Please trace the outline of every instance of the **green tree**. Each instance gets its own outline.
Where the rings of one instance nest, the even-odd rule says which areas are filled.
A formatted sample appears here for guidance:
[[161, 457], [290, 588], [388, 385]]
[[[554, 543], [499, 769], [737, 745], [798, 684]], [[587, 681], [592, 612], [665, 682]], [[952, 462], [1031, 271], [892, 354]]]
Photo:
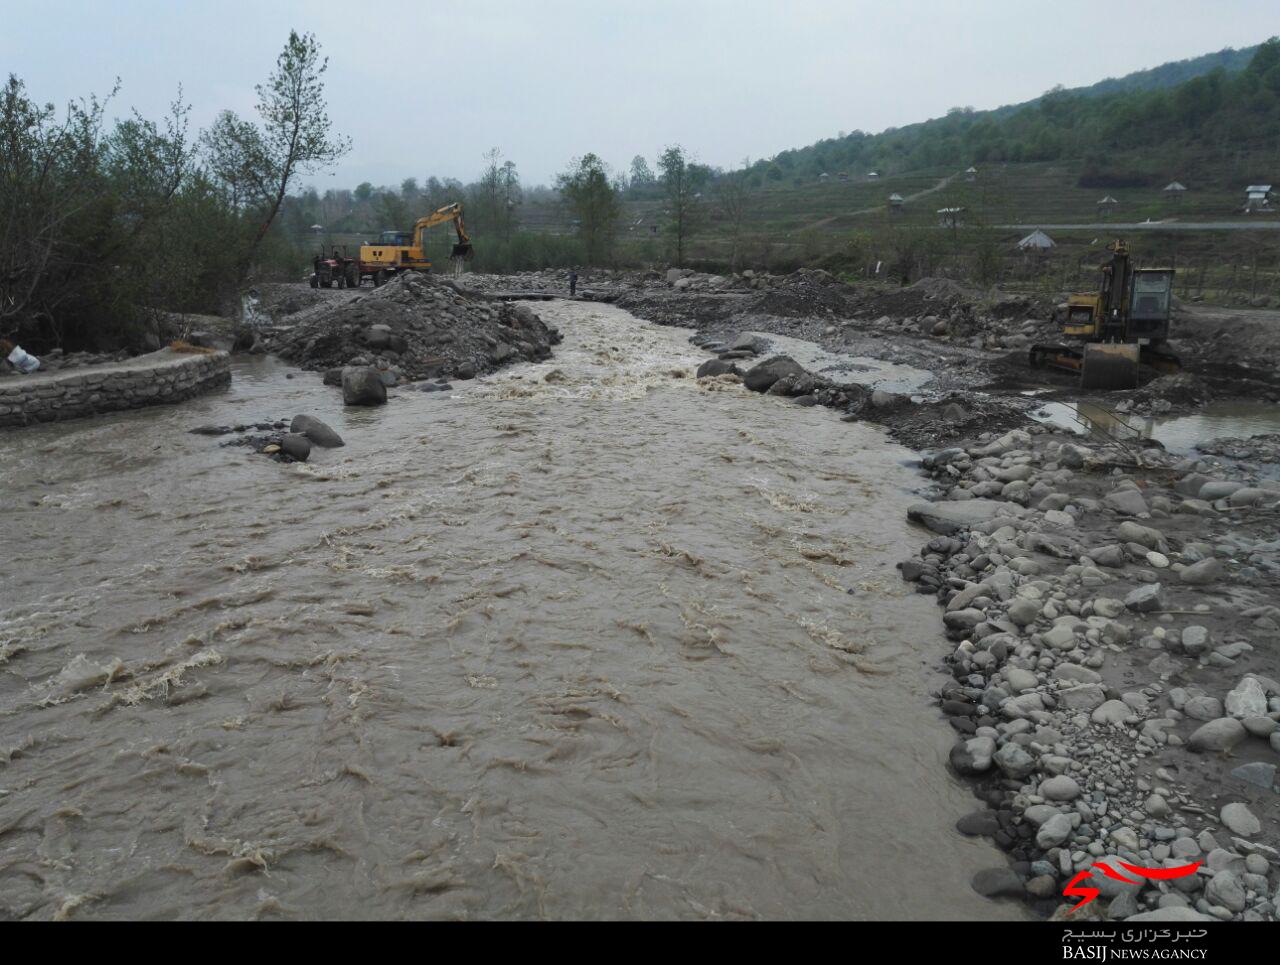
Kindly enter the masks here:
[[603, 263], [611, 256], [621, 207], [616, 192], [611, 184], [607, 166], [594, 154], [588, 154], [572, 162], [571, 167], [557, 178], [557, 186], [574, 217], [577, 233], [582, 243], [587, 262], [594, 265]]
[[350, 140], [333, 134], [324, 91], [324, 77], [328, 64], [314, 35], [292, 31], [267, 82], [256, 87], [258, 124], [243, 121], [230, 111], [222, 113], [204, 142], [210, 161], [224, 178], [231, 175], [238, 190], [246, 191], [242, 204], [251, 209], [255, 227], [238, 263], [238, 276], [245, 277], [297, 178], [336, 162], [350, 150]]
[[702, 209], [700, 188], [705, 179], [707, 169], [690, 161], [682, 146], [675, 145], [667, 148], [659, 158], [658, 165], [667, 201], [666, 217], [676, 265], [682, 267], [689, 237], [697, 225]]

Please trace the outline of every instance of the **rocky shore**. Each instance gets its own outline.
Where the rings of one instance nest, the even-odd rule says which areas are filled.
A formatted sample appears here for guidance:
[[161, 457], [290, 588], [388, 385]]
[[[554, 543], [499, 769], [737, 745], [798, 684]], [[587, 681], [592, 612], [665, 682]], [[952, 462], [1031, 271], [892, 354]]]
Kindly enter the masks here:
[[[1077, 900], [1062, 895], [1068, 885], [1098, 889], [1102, 897], [1074, 914], [1095, 918], [1275, 920], [1280, 912], [1280, 655], [1280, 482], [1205, 457], [1180, 459], [1157, 447], [1081, 445], [1080, 437], [1027, 421], [1006, 407], [1007, 431], [954, 432], [957, 444], [928, 452], [921, 458], [930, 496], [908, 512], [928, 535], [919, 554], [901, 563], [902, 578], [940, 601], [942, 627], [954, 646], [944, 660], [954, 682], [938, 694], [938, 707], [958, 736], [949, 763], [984, 805], [957, 824], [961, 833], [991, 837], [1009, 856], [1009, 865], [977, 874], [972, 886], [984, 895], [1024, 899], [1044, 915], [1065, 916]], [[834, 385], [783, 356], [759, 359], [760, 341], [748, 335], [724, 341], [696, 334], [692, 339], [717, 355], [699, 368], [699, 377], [740, 380], [748, 389], [843, 409], [847, 419], [868, 419], [898, 431], [932, 418], [963, 427], [972, 413], [960, 401], [924, 406], [890, 393]], [[1167, 881], [1134, 875], [1119, 881], [1100, 868], [1195, 869]]]

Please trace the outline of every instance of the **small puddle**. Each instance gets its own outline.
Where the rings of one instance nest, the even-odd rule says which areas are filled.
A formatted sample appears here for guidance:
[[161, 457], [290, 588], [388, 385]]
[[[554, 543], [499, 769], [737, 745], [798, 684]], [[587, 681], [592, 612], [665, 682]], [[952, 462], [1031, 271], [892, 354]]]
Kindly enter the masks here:
[[1172, 452], [1180, 454], [1193, 454], [1197, 444], [1224, 437], [1247, 437], [1258, 434], [1280, 432], [1280, 405], [1262, 402], [1228, 401], [1209, 404], [1203, 411], [1189, 415], [1144, 417], [1114, 412], [1102, 406], [1084, 402], [1055, 402], [1048, 402], [1031, 412], [1031, 416], [1042, 423], [1057, 426], [1084, 435], [1093, 432], [1102, 432], [1123, 440], [1154, 438]]

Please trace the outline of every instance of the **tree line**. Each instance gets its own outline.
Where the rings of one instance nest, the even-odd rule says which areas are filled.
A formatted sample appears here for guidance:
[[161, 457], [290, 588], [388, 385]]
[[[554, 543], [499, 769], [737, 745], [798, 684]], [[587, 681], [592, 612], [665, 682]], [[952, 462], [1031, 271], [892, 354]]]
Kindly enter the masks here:
[[273, 227], [300, 177], [338, 161], [349, 149], [349, 141], [333, 133], [323, 89], [327, 63], [314, 36], [292, 32], [266, 81], [258, 86], [255, 116], [246, 119], [224, 110], [206, 131], [192, 132], [189, 107], [179, 89], [166, 116], [156, 121], [135, 113], [110, 121], [107, 114], [119, 93], [119, 83], [106, 97], [85, 96], [61, 109], [33, 99], [20, 77], [10, 75], [0, 94], [0, 335], [36, 349], [113, 347], [142, 341], [149, 326], [155, 334], [161, 312], [214, 313], [227, 306], [250, 277], [296, 261], [296, 254]]

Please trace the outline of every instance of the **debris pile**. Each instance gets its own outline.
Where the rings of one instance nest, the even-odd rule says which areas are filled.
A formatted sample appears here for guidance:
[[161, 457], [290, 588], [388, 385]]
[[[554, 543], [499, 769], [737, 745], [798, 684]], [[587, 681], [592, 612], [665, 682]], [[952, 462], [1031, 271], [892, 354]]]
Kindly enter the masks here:
[[404, 274], [378, 288], [341, 300], [327, 300], [298, 313], [294, 326], [269, 336], [268, 350], [311, 371], [374, 367], [385, 384], [444, 377], [473, 378], [511, 362], [547, 359], [560, 336], [527, 307], [495, 302], [429, 275]]

